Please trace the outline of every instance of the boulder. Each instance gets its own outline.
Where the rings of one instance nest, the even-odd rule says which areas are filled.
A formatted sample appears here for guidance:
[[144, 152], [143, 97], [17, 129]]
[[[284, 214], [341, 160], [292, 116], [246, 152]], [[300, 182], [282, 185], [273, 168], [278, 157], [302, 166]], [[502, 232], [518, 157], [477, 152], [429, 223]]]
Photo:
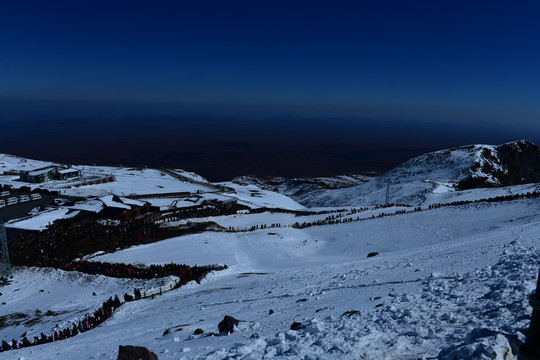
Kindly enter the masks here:
[[231, 316], [225, 316], [223, 320], [218, 324], [218, 327], [219, 333], [230, 333], [234, 332], [234, 326], [238, 326], [239, 320], [238, 320]]
[[119, 348], [119, 352], [117, 360], [158, 360], [157, 355], [144, 347], [134, 346], [128, 345], [124, 346], [120, 345]]

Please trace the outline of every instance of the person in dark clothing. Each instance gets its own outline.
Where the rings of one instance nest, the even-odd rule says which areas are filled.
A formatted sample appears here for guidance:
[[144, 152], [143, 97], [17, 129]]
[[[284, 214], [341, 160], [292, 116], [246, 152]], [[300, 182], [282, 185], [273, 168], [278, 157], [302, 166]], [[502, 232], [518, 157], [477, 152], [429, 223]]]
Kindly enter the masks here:
[[121, 303], [118, 297], [118, 295], [115, 295], [114, 301], [113, 303], [115, 308], [116, 308], [120, 307]]
[[1, 347], [3, 351], [6, 351], [11, 349], [11, 346], [4, 340], [2, 340], [2, 345]]

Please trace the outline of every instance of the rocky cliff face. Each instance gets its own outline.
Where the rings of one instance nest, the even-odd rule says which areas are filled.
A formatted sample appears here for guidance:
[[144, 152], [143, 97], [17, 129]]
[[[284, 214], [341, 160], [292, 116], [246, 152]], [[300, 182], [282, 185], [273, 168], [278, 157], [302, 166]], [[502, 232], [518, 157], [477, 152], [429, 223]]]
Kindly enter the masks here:
[[460, 190], [475, 188], [486, 187], [508, 186], [529, 183], [540, 182], [540, 149], [534, 143], [524, 140], [514, 142], [496, 146], [492, 149], [483, 148], [477, 161], [474, 162], [470, 169], [470, 174], [466, 177], [458, 182], [457, 187]]

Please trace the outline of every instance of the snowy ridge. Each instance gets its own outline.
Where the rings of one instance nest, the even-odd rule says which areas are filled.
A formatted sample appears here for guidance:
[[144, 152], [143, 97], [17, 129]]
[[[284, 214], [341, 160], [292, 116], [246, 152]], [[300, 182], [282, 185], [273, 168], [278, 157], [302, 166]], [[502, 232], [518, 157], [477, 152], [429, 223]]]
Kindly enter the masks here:
[[270, 177], [240, 176], [232, 180], [233, 183], [244, 185], [256, 185], [262, 189], [274, 191], [288, 196], [301, 203], [307, 200], [314, 195], [330, 189], [337, 189], [349, 187], [361, 184], [373, 179], [373, 177], [362, 175], [341, 175], [332, 177], [320, 177], [308, 178], [304, 177], [296, 178]]
[[55, 163], [37, 160], [28, 159], [21, 157], [13, 155], [5, 154], [0, 154], [0, 169], [2, 172], [7, 171], [17, 171], [26, 170], [24, 171], [32, 170], [44, 167], [51, 165], [59, 165]]
[[387, 186], [390, 186], [390, 202], [417, 205], [435, 201], [442, 193], [473, 188], [484, 188], [540, 182], [540, 151], [535, 145], [527, 141], [522, 140], [497, 146], [489, 145], [472, 145], [425, 154], [407, 161], [401, 165], [379, 177], [364, 184], [344, 189], [330, 190], [306, 200], [303, 204], [309, 207], [324, 206], [347, 206], [384, 204]]

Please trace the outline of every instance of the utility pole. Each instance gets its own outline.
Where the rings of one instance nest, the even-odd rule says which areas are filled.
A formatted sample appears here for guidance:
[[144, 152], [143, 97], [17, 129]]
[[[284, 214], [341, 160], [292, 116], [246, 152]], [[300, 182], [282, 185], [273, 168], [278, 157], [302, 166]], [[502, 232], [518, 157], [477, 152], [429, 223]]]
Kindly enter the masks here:
[[0, 223], [0, 254], [1, 252], [0, 260], [1, 264], [0, 273], [0, 278], [4, 278], [6, 279], [12, 275], [12, 271], [9, 259], [9, 252], [7, 242], [6, 229], [4, 223]]
[[387, 207], [390, 203], [389, 199], [390, 197], [390, 182], [388, 181], [387, 180], [386, 196], [385, 200], [385, 204]]

